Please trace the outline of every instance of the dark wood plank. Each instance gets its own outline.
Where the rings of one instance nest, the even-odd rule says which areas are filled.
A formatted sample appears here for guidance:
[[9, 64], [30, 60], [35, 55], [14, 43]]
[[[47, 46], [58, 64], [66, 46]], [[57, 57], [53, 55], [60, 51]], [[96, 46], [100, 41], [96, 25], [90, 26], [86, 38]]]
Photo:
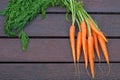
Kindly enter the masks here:
[[[69, 39], [31, 39], [29, 45], [28, 50], [25, 52], [22, 51], [21, 48], [20, 40], [16, 39], [0, 39], [0, 62], [4, 62], [8, 61], [7, 62], [11, 61], [15, 62], [17, 61], [22, 62], [20, 61], [26, 62], [26, 61], [30, 62], [28, 61], [37, 62], [35, 61], [42, 62], [70, 62], [74, 61], [72, 59], [71, 51], [69, 43]], [[116, 61], [120, 61], [119, 49], [120, 43], [120, 39], [109, 39], [108, 47], [109, 51], [110, 61], [112, 62]], [[83, 61], [83, 53], [82, 56], [81, 61]], [[104, 61], [104, 58], [102, 57], [102, 61]], [[101, 52], [101, 56], [104, 56], [102, 54]], [[97, 59], [96, 60], [97, 62]]]
[[[77, 75], [75, 75], [74, 66], [73, 64], [0, 64], [0, 79], [3, 80], [79, 80]], [[120, 74], [119, 76], [120, 71], [120, 67], [119, 69], [120, 63], [116, 64], [117, 63], [113, 63], [112, 65], [111, 63], [111, 71], [109, 75], [107, 77], [106, 75], [107, 69], [107, 65], [105, 64], [95, 64], [96, 74], [95, 76], [95, 80], [119, 80], [120, 78]], [[80, 74], [81, 80], [91, 80], [88, 76], [83, 64], [80, 64], [80, 72], [81, 72]], [[103, 72], [101, 72], [99, 68], [97, 67], [100, 66]]]
[[[120, 7], [119, 2], [120, 4], [120, 0], [91, 0], [93, 1], [89, 0], [83, 0], [85, 7], [86, 8], [88, 12], [120, 12], [120, 8], [118, 7]], [[55, 8], [50, 8], [46, 11], [51, 12], [65, 12], [65, 9]], [[9, 0], [0, 0], [0, 11], [7, 5], [8, 1]]]
[[9, 0], [0, 0], [0, 11], [2, 11], [7, 5]]
[[91, 0], [93, 1], [89, 0], [83, 0], [85, 7], [88, 12], [120, 12], [119, 6], [120, 6], [119, 2], [120, 4], [120, 0]]
[[[70, 23], [66, 21], [65, 16], [64, 14], [48, 14], [46, 19], [45, 20], [41, 20], [40, 16], [39, 16], [26, 26], [25, 30], [28, 34], [30, 36], [45, 36], [43, 37], [48, 36], [68, 36], [69, 29]], [[105, 34], [107, 36], [120, 36], [120, 29], [119, 24], [120, 26], [120, 20], [119, 22], [120, 15], [92, 15], [93, 17], [99, 25], [101, 29]], [[4, 33], [4, 17], [0, 17], [0, 28], [1, 26], [0, 32], [0, 36], [7, 36]], [[56, 16], [58, 17], [55, 17]]]

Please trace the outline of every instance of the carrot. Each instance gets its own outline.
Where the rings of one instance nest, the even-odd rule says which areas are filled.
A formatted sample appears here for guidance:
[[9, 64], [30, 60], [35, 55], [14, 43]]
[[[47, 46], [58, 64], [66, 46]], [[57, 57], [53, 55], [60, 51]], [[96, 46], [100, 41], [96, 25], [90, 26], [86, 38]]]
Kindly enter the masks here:
[[103, 39], [101, 36], [98, 36], [98, 40], [100, 44], [101, 48], [103, 52], [103, 54], [107, 63], [109, 64], [109, 61], [108, 52], [105, 41]]
[[94, 79], [94, 73], [95, 75], [94, 70], [94, 44], [93, 46], [94, 42], [93, 36], [89, 36], [88, 39], [88, 52], [90, 65], [91, 74], [93, 79]]
[[100, 60], [100, 54], [98, 46], [98, 42], [97, 35], [94, 31], [92, 31], [94, 42], [95, 51], [96, 51], [99, 62]]
[[102, 32], [96, 28], [93, 22], [89, 19], [88, 20], [92, 30], [99, 35], [107, 42], [108, 42], [106, 38]]
[[70, 28], [69, 34], [70, 36], [70, 44], [71, 46], [73, 59], [74, 63], [76, 63], [76, 59], [75, 48], [75, 26], [73, 24]]
[[85, 64], [86, 69], [88, 65], [88, 60], [87, 47], [87, 38], [86, 40], [87, 33], [87, 29], [86, 22], [84, 21], [82, 21], [80, 25], [81, 25], [82, 37], [82, 45], [84, 54]]
[[79, 62], [81, 53], [82, 43], [82, 33], [83, 32], [79, 31], [77, 37], [76, 49], [77, 53], [77, 62]]

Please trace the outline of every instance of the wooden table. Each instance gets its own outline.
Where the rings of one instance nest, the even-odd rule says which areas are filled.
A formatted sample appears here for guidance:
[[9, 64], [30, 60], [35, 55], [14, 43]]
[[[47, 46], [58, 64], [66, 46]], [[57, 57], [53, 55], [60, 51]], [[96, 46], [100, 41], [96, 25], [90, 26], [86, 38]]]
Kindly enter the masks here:
[[[21, 48], [20, 40], [17, 38], [10, 38], [5, 35], [4, 30], [4, 17], [0, 15], [0, 80], [76, 80], [78, 79], [77, 75], [75, 75], [74, 67], [71, 55], [71, 49], [70, 49], [68, 32], [70, 24], [70, 23], [65, 20], [65, 12], [67, 12], [63, 9], [57, 8], [51, 8], [47, 10], [47, 16], [45, 20], [41, 20], [41, 17], [39, 16], [26, 26], [25, 30], [30, 37], [30, 41], [29, 46], [27, 51], [25, 52], [22, 51]], [[120, 28], [120, 0], [83, 0], [85, 5], [85, 7], [87, 10], [91, 15], [98, 23], [101, 29], [107, 37], [109, 41], [108, 45], [110, 61], [111, 71], [109, 75], [107, 77], [106, 75], [108, 68], [102, 56], [102, 63], [98, 63], [97, 59], [95, 59], [95, 64], [96, 76], [95, 80], [120, 80]], [[83, 54], [82, 55], [82, 59], [80, 63], [80, 72], [81, 80], [88, 80], [90, 79], [87, 74], [84, 67]], [[9, 0], [0, 0], [0, 12], [7, 5], [8, 1]]]

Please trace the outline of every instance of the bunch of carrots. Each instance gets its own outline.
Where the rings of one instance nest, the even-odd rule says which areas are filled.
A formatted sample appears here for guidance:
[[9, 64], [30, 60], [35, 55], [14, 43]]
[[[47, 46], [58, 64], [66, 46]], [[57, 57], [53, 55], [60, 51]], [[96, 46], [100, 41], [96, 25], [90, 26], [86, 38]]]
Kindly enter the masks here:
[[[70, 0], [71, 3], [70, 4], [71, 8], [70, 9], [72, 13], [72, 25], [70, 27], [69, 34], [70, 38], [70, 42], [73, 58], [73, 59], [75, 66], [78, 61], [78, 63], [80, 62], [80, 58], [82, 50], [83, 50], [85, 63], [85, 67], [87, 70], [88, 66], [88, 62], [89, 63], [92, 77], [94, 80], [95, 75], [94, 62], [95, 56], [95, 52], [94, 54], [95, 50], [99, 61], [101, 61], [101, 59], [100, 54], [98, 46], [99, 44], [101, 48], [106, 61], [109, 66], [110, 61], [109, 63], [109, 59], [108, 52], [106, 45], [106, 44], [108, 41], [102, 32], [99, 28], [98, 26], [91, 17], [85, 10], [82, 5], [79, 5], [82, 3], [79, 3], [74, 0]], [[77, 35], [77, 39], [75, 42], [75, 22], [77, 22], [79, 30], [78, 34]]]
[[[80, 62], [81, 51], [82, 52], [83, 50], [84, 55], [85, 65], [86, 71], [88, 68], [88, 63], [90, 66], [91, 73], [93, 80], [95, 76], [94, 61], [95, 57], [95, 53], [93, 52], [96, 52], [99, 62], [101, 61], [100, 53], [99, 50], [98, 46], [100, 45], [101, 48], [106, 61], [109, 66], [109, 60], [108, 51], [106, 45], [107, 41], [108, 42], [106, 38], [102, 32], [99, 28], [98, 26], [92, 18], [86, 11], [83, 7], [83, 5], [81, 1], [75, 0], [27, 0], [29, 1], [21, 0], [10, 0], [8, 5], [7, 8], [3, 10], [2, 15], [6, 16], [5, 32], [11, 37], [13, 37], [19, 35], [19, 36], [21, 39], [23, 47], [23, 50], [26, 50], [28, 44], [29, 38], [26, 33], [25, 33], [23, 29], [26, 24], [39, 14], [39, 12], [42, 12], [42, 17], [44, 18], [46, 14], [46, 9], [50, 7], [57, 6], [65, 7], [69, 13], [70, 11], [72, 15], [72, 23], [70, 27], [69, 33], [70, 37], [70, 43], [72, 52], [73, 60], [75, 65]], [[75, 33], [76, 25], [75, 27], [76, 22], [79, 29], [79, 31], [77, 35], [77, 40], [75, 40]], [[15, 7], [13, 6], [17, 6], [17, 8]], [[32, 6], [32, 8], [30, 7], [28, 6]]]

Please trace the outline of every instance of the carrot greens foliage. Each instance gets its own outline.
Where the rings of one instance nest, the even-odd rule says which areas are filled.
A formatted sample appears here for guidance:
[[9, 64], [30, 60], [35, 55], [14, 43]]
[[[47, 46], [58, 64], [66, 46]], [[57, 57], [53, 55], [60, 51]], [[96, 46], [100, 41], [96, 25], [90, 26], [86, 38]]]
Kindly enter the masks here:
[[[27, 44], [23, 42], [25, 41], [26, 42], [27, 42], [29, 38], [27, 37], [27, 39], [22, 38], [20, 37], [24, 36], [28, 36], [24, 34], [23, 33], [25, 25], [32, 20], [41, 13], [42, 14], [41, 18], [42, 16], [42, 19], [44, 19], [46, 15], [46, 10], [48, 7], [61, 6], [61, 7], [65, 5], [62, 4], [62, 0], [9, 0], [9, 2], [7, 6], [1, 13], [1, 15], [4, 15], [5, 17], [5, 33], [10, 37], [15, 37], [17, 36], [21, 38], [21, 42], [22, 42], [23, 47], [24, 47], [26, 46], [26, 48], [24, 48], [23, 48], [24, 50], [28, 48], [27, 47]], [[20, 34], [21, 36], [19, 36]], [[21, 34], [22, 32], [22, 35]]]

